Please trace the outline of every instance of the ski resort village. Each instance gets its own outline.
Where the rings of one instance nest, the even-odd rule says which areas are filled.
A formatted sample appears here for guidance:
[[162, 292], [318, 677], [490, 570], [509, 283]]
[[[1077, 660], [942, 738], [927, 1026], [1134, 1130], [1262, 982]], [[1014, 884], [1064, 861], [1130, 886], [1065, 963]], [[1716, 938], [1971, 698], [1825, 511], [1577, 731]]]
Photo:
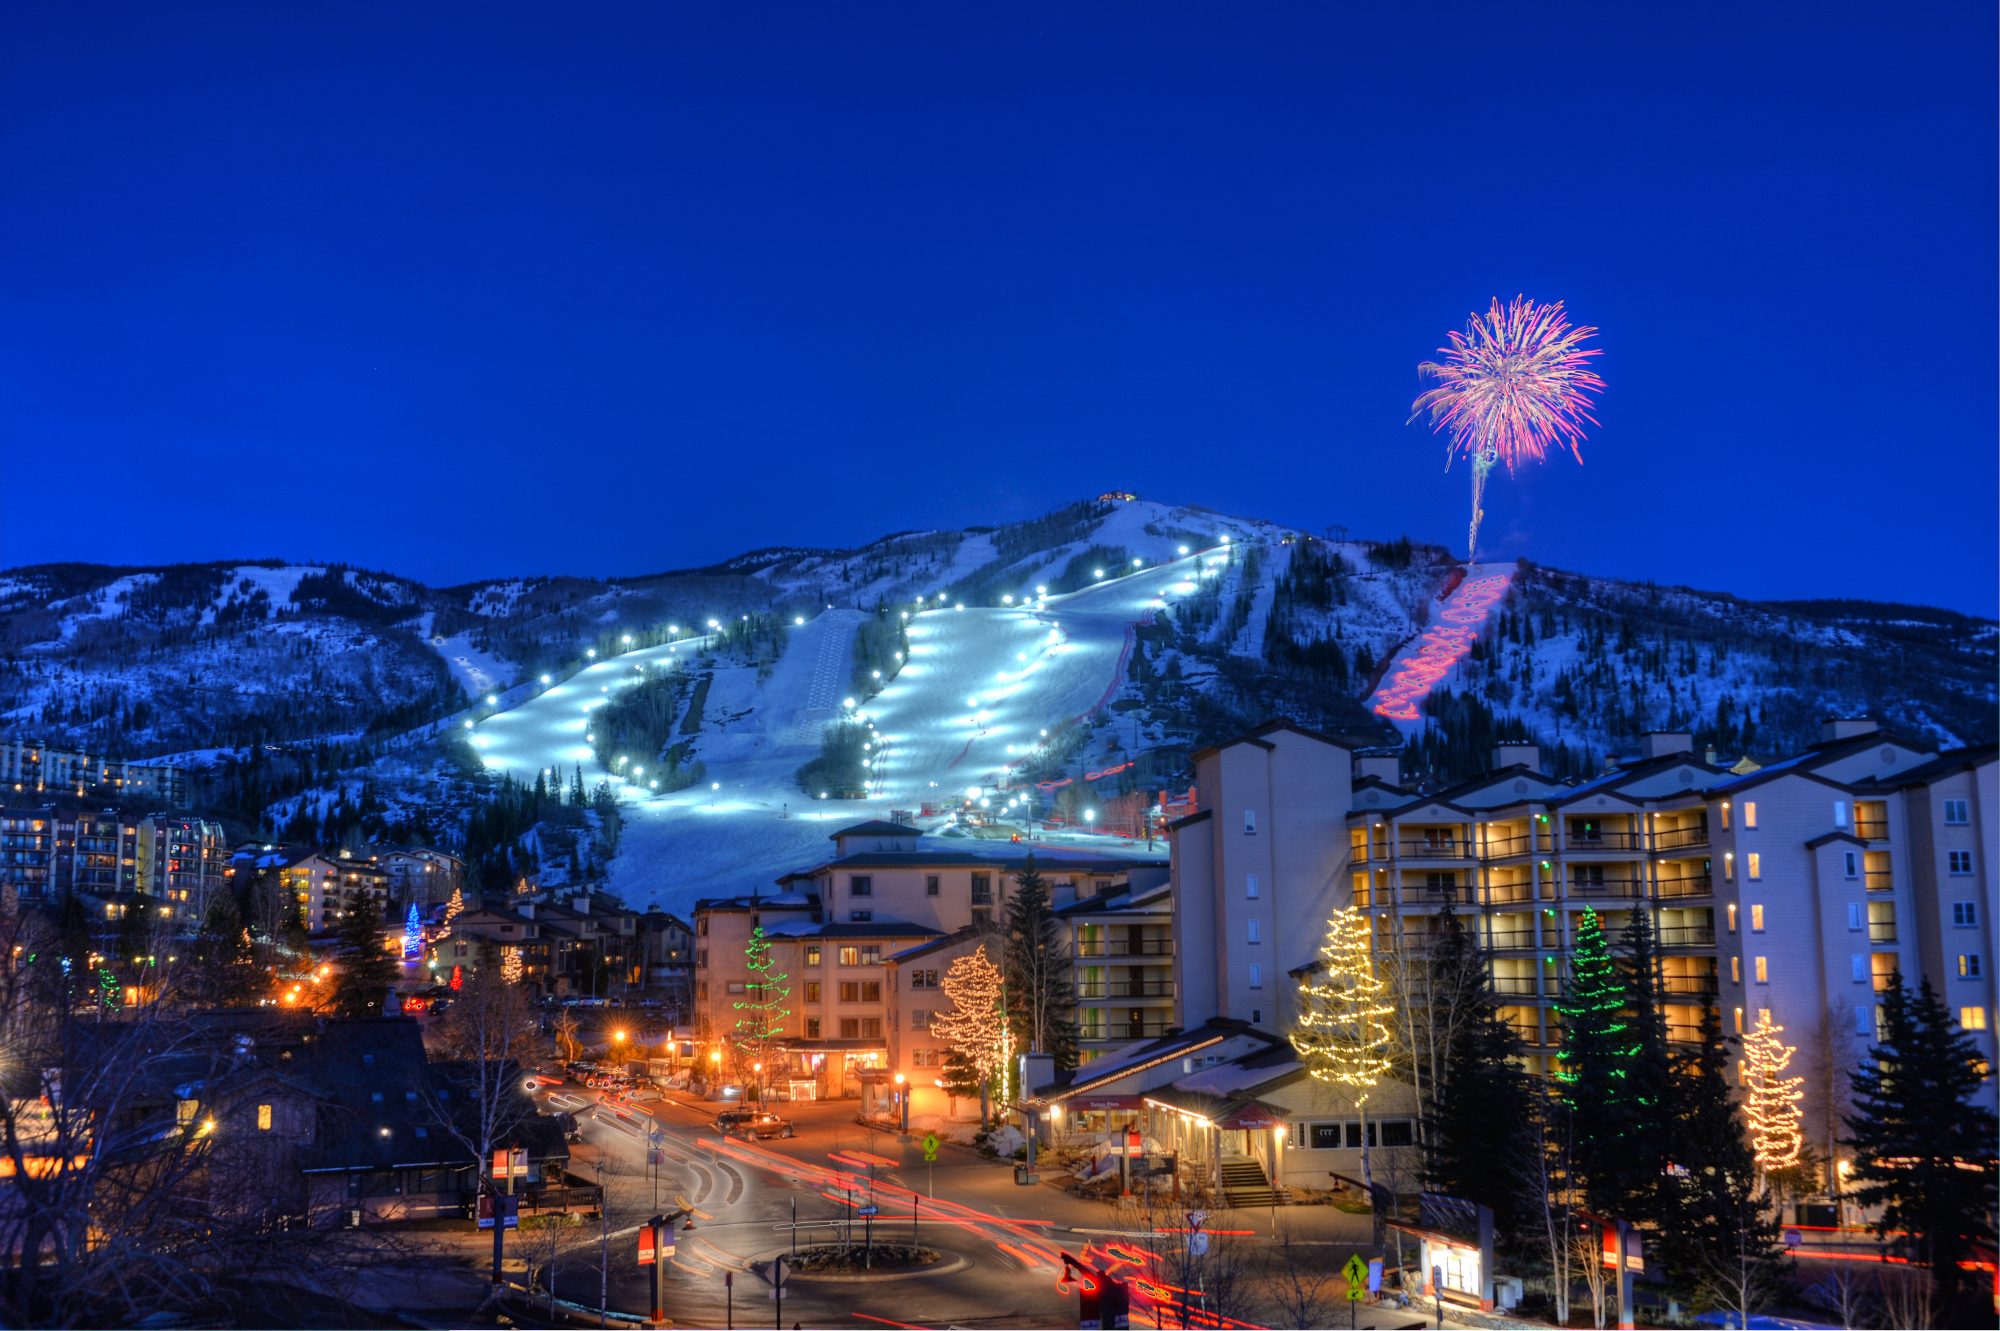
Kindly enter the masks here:
[[[719, 569], [624, 584], [517, 582], [445, 590], [331, 565], [17, 570], [5, 582], [12, 736], [0, 746], [9, 1047], [7, 1223], [24, 1303], [116, 1323], [155, 1301], [200, 1319], [250, 1293], [370, 1319], [955, 1324], [1270, 1326], [1657, 1322], [1772, 1310], [1941, 1309], [1991, 1289], [1996, 751], [1988, 729], [1994, 625], [1970, 623], [1949, 647], [1882, 612], [1841, 605], [1763, 606], [1250, 521], [1111, 493], [1011, 529], [903, 534], [854, 552], [762, 551]], [[222, 696], [175, 686], [196, 662], [240, 651], [262, 666]]]

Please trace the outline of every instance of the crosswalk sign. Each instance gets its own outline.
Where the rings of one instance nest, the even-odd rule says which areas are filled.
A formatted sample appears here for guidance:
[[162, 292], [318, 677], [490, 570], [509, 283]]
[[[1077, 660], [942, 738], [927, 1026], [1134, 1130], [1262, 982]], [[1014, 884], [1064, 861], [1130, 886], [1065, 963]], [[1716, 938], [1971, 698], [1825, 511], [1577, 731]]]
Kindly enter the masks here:
[[1350, 1301], [1360, 1301], [1367, 1287], [1368, 1268], [1357, 1254], [1349, 1258], [1342, 1271], [1348, 1286], [1347, 1296]]
[[936, 1162], [940, 1144], [940, 1140], [934, 1132], [929, 1132], [923, 1137], [922, 1144], [925, 1162]]

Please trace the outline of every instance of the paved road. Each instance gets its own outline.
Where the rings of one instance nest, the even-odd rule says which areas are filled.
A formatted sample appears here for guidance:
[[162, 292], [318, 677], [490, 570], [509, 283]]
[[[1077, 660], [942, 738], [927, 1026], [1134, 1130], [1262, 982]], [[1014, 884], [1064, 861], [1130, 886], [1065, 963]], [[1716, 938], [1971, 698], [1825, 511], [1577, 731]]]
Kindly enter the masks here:
[[[1116, 1209], [1048, 1186], [1019, 1187], [1007, 1167], [947, 1144], [934, 1166], [923, 1163], [921, 1145], [855, 1123], [853, 1101], [790, 1106], [797, 1137], [753, 1142], [720, 1139], [708, 1125], [719, 1105], [679, 1098], [644, 1106], [601, 1104], [595, 1093], [568, 1086], [555, 1092], [548, 1105], [578, 1113], [585, 1141], [576, 1148], [575, 1169], [586, 1178], [603, 1175], [609, 1200], [610, 1307], [641, 1313], [650, 1295], [646, 1275], [636, 1264], [636, 1228], [647, 1215], [672, 1208], [678, 1196], [693, 1204], [695, 1229], [679, 1235], [665, 1299], [670, 1317], [680, 1326], [770, 1326], [776, 1312], [765, 1273], [771, 1258], [788, 1249], [795, 1206], [802, 1245], [866, 1231], [856, 1209], [873, 1201], [878, 1241], [909, 1242], [913, 1223], [920, 1242], [946, 1253], [953, 1269], [936, 1274], [840, 1281], [800, 1277], [786, 1288], [782, 1326], [1075, 1326], [1075, 1295], [1057, 1289], [1060, 1253], [1117, 1243], [1160, 1251], [1180, 1241], [1152, 1233], [1185, 1224], [1184, 1213], [1162, 1207], [1149, 1218], [1135, 1206]], [[1209, 1228], [1230, 1231], [1215, 1247], [1260, 1262], [1272, 1251], [1273, 1228], [1302, 1243], [1312, 1266], [1334, 1270], [1367, 1240], [1367, 1221], [1326, 1208], [1281, 1208], [1211, 1218]], [[600, 1242], [594, 1226], [557, 1270], [558, 1292], [594, 1305], [599, 1287]], [[1410, 1326], [1411, 1316], [1364, 1309], [1359, 1326]], [[645, 1142], [657, 1132], [664, 1163], [649, 1167]]]

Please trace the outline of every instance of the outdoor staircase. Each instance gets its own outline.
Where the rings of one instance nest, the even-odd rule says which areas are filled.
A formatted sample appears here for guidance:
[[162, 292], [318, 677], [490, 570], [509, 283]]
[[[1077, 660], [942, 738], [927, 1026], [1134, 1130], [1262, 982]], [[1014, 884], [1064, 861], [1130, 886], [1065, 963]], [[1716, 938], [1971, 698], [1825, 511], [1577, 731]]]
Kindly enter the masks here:
[[1283, 1198], [1271, 1186], [1261, 1162], [1253, 1157], [1228, 1157], [1221, 1162], [1221, 1184], [1226, 1202], [1231, 1208], [1252, 1207], [1265, 1207], [1277, 1204]]

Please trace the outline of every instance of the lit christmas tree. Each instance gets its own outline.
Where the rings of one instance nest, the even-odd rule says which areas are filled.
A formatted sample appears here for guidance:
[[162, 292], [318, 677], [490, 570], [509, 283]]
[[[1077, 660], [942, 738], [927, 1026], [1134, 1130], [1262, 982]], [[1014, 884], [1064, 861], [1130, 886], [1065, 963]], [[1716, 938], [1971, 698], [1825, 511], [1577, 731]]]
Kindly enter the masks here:
[[463, 980], [463, 973], [460, 965], [454, 964], [451, 971], [449, 982], [449, 988], [455, 992], [462, 990]]
[[1802, 1100], [1803, 1077], [1783, 1075], [1797, 1050], [1777, 1038], [1784, 1028], [1772, 1023], [1768, 1010], [1763, 1010], [1744, 1041], [1744, 1083], [1748, 1093], [1743, 1110], [1749, 1123], [1756, 1164], [1766, 1173], [1798, 1164], [1802, 1148]]
[[522, 978], [524, 966], [521, 950], [517, 948], [503, 948], [501, 960], [501, 974], [503, 981], [509, 984], [518, 983]]
[[940, 981], [940, 987], [952, 1004], [951, 1010], [932, 1013], [930, 1034], [949, 1043], [953, 1057], [979, 1085], [982, 1102], [982, 1119], [988, 1115], [990, 1090], [994, 1080], [1006, 1071], [1009, 1044], [1004, 1001], [1004, 979], [1001, 970], [987, 959], [983, 945], [953, 962]]
[[1640, 1044], [1624, 1017], [1628, 997], [1624, 980], [1609, 948], [1597, 912], [1587, 905], [1578, 919], [1567, 978], [1555, 1006], [1564, 1031], [1555, 1078], [1573, 1117], [1576, 1153], [1594, 1208], [1619, 1214], [1627, 1199], [1620, 1191], [1626, 1144], [1636, 1109], [1626, 1083]]
[[755, 1065], [769, 1062], [771, 1041], [782, 1034], [791, 1011], [785, 1004], [789, 996], [788, 974], [775, 968], [770, 952], [770, 943], [760, 925], [753, 929], [745, 950], [745, 964], [748, 971], [744, 997], [732, 1004], [739, 1014], [732, 1037], [745, 1062]]
[[462, 891], [455, 887], [446, 905], [443, 919], [443, 923], [446, 928], [450, 927], [452, 923], [465, 910]]
[[1391, 1004], [1387, 1000], [1385, 983], [1374, 971], [1371, 927], [1365, 916], [1352, 906], [1335, 909], [1329, 918], [1318, 969], [1299, 981], [1299, 1014], [1290, 1039], [1313, 1078], [1341, 1087], [1361, 1113], [1363, 1180], [1371, 1183], [1365, 1105], [1371, 1091], [1389, 1070]]
[[423, 930], [420, 913], [417, 905], [413, 902], [410, 906], [406, 918], [403, 942], [403, 955], [406, 960], [415, 960], [421, 957], [424, 944]]

